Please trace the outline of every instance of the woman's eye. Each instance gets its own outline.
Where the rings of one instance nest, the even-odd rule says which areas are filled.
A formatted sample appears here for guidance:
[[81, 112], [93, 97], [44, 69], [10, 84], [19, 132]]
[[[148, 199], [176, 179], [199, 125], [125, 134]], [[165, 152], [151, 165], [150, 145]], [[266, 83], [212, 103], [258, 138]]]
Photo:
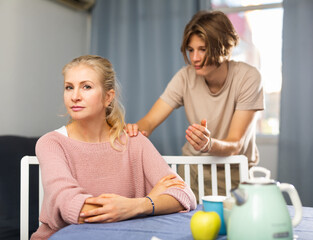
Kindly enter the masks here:
[[186, 50], [189, 52], [193, 52], [193, 49], [189, 48]]
[[83, 85], [85, 86], [82, 88], [87, 89], [91, 89], [91, 86], [87, 85]]
[[74, 89], [70, 86], [65, 86], [65, 90], [69, 90]]
[[204, 48], [200, 49], [200, 51], [205, 52], [206, 50], [207, 49]]

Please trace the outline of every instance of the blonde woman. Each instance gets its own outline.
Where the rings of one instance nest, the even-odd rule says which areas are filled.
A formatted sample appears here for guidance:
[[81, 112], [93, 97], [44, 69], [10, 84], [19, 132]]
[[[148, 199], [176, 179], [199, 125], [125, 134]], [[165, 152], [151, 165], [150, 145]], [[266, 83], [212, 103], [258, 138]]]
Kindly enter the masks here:
[[[182, 154], [191, 156], [206, 155], [227, 156], [241, 154], [247, 156], [250, 165], [257, 165], [259, 161], [259, 155], [255, 140], [255, 126], [257, 111], [264, 110], [263, 88], [260, 73], [256, 68], [244, 63], [230, 60], [232, 50], [239, 42], [238, 36], [231, 22], [223, 12], [217, 11], [198, 11], [185, 27], [181, 47], [181, 51], [187, 65], [178, 71], [165, 90], [146, 115], [135, 124], [127, 124], [127, 130], [130, 136], [137, 135], [138, 130], [148, 137], [176, 108], [184, 106], [187, 119], [191, 125], [186, 129], [186, 142], [182, 149]], [[220, 169], [218, 176], [221, 188], [218, 194], [225, 194], [224, 170]], [[210, 194], [210, 171], [207, 166], [205, 170], [206, 194]], [[197, 170], [192, 167], [193, 181], [192, 186], [194, 191], [197, 191]], [[234, 169], [232, 176], [233, 188], [239, 183], [238, 169]]]
[[190, 188], [169, 167], [148, 139], [141, 134], [133, 138], [128, 138], [123, 129], [125, 126], [123, 109], [118, 100], [117, 91], [117, 84], [113, 67], [108, 60], [98, 56], [89, 55], [76, 58], [66, 65], [63, 70], [64, 82], [64, 101], [67, 111], [71, 118], [70, 123], [41, 137], [36, 146], [36, 152], [42, 172], [42, 178], [44, 189], [44, 198], [40, 218], [41, 224], [37, 231], [32, 235], [31, 239], [46, 239], [55, 232], [69, 224], [88, 223], [99, 222], [103, 223], [119, 221], [139, 216], [170, 213], [182, 211], [188, 211], [196, 208], [196, 199]]

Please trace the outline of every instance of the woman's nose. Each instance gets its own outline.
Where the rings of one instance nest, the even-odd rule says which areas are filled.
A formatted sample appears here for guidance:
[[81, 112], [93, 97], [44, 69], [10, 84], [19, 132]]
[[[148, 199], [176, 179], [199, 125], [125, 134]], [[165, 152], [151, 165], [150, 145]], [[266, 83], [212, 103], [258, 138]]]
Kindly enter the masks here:
[[82, 100], [81, 99], [81, 95], [79, 90], [74, 90], [72, 96], [72, 101], [75, 102]]

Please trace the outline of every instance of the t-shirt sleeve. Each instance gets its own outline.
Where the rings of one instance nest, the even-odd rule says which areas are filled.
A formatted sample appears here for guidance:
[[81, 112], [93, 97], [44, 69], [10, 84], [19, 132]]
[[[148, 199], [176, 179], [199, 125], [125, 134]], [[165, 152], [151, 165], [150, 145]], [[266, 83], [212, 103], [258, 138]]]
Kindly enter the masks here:
[[40, 164], [40, 166], [44, 191], [44, 198], [42, 207], [42, 211], [40, 215], [40, 221], [46, 224], [48, 224], [51, 229], [57, 230], [63, 227], [65, 223], [70, 224], [76, 224], [78, 220], [79, 214], [86, 198], [91, 197], [84, 189], [80, 187], [76, 179], [73, 177], [65, 156], [65, 154], [60, 143], [50, 135], [45, 135], [39, 139], [36, 145], [36, 154]]
[[252, 67], [244, 74], [241, 83], [239, 86], [239, 93], [237, 102], [236, 106], [236, 110], [264, 110], [264, 99], [263, 86], [260, 73], [259, 72], [256, 68]]
[[185, 70], [184, 68], [177, 72], [167, 86], [160, 98], [168, 104], [173, 108], [178, 108], [184, 105], [184, 99], [183, 99], [185, 84]]
[[[146, 180], [146, 190], [148, 194], [152, 189], [158, 182], [161, 178], [171, 174], [175, 174], [180, 180], [182, 180], [180, 176], [171, 169], [150, 141], [145, 137], [140, 134], [138, 136], [140, 139], [140, 144], [142, 147], [142, 157], [144, 173]], [[197, 205], [195, 196], [189, 186], [187, 186], [183, 189], [173, 187], [166, 190], [163, 194], [167, 194], [170, 195], [179, 201], [185, 209], [185, 211], [189, 211], [195, 209]]]

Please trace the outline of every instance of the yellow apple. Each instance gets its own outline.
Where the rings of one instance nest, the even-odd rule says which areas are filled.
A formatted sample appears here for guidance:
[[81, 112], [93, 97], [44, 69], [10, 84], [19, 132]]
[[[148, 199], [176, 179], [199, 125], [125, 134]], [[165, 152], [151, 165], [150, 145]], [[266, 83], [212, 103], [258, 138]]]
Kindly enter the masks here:
[[194, 240], [215, 240], [218, 235], [221, 225], [221, 220], [219, 215], [215, 212], [213, 212], [197, 211], [192, 217], [190, 222], [190, 226], [191, 230]]

